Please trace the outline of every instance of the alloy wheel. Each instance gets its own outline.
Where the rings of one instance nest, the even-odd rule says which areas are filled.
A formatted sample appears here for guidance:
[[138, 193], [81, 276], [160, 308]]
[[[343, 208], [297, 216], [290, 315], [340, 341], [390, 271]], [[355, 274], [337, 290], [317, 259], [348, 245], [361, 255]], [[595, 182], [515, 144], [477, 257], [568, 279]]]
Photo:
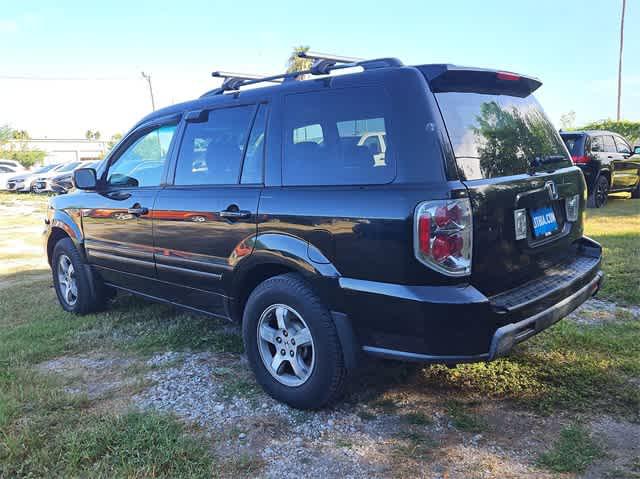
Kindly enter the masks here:
[[58, 288], [61, 296], [69, 306], [74, 306], [78, 299], [78, 293], [76, 277], [74, 268], [70, 258], [67, 255], [63, 254], [59, 256], [57, 273], [58, 281]]
[[599, 181], [597, 185], [595, 194], [596, 198], [596, 207], [600, 207], [605, 205], [607, 200], [608, 190], [607, 183]]
[[259, 353], [265, 367], [278, 382], [290, 387], [296, 387], [305, 383], [312, 374], [315, 363], [315, 350], [312, 335], [307, 325], [300, 314], [289, 306], [282, 304], [274, 304], [265, 309], [258, 322], [257, 333], [257, 338]]

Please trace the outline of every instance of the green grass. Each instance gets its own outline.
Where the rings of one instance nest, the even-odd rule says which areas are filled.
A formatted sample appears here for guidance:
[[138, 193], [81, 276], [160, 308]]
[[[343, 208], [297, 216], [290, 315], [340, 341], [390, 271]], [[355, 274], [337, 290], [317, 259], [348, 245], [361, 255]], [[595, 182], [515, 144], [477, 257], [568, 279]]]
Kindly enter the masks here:
[[435, 448], [439, 446], [439, 443], [423, 433], [414, 431], [405, 431], [399, 434], [398, 434], [396, 443], [392, 450], [392, 455], [412, 460], [422, 460], [429, 459]]
[[[82, 396], [65, 394], [62, 383], [34, 371], [33, 366], [50, 358], [99, 349], [120, 349], [123, 353], [146, 356], [167, 350], [203, 350], [237, 352], [243, 349], [238, 335], [221, 330], [221, 323], [208, 318], [191, 316], [162, 305], [151, 304], [128, 296], [119, 297], [108, 312], [78, 317], [64, 312], [57, 304], [49, 279], [20, 283], [0, 291], [0, 477], [32, 476], [37, 477], [61, 476], [66, 477], [210, 477], [213, 458], [178, 421], [170, 417], [146, 413], [118, 415], [107, 412], [93, 412], [98, 403]], [[247, 385], [238, 380], [229, 385], [232, 393], [246, 390]], [[219, 467], [243, 468], [243, 461], [227, 465], [217, 462]]]
[[26, 427], [21, 427], [2, 440], [0, 451], [0, 477], [87, 477], [144, 477], [152, 478], [167, 477], [203, 478], [212, 476], [212, 459], [202, 441], [185, 433], [184, 428], [178, 421], [170, 417], [147, 413], [132, 412], [121, 416], [110, 415], [73, 417], [69, 412], [58, 413], [49, 409], [48, 414], [39, 414]]
[[611, 197], [606, 206], [600, 209], [590, 209], [586, 210], [585, 234], [602, 244], [604, 251], [604, 270], [606, 274], [606, 280], [603, 288], [599, 294], [601, 298], [608, 299], [622, 303], [640, 305], [640, 250], [638, 246], [640, 242], [640, 200], [620, 197]]
[[554, 443], [548, 451], [541, 454], [538, 459], [538, 464], [543, 467], [557, 473], [572, 472], [578, 473], [583, 471], [597, 459], [604, 456], [602, 449], [591, 437], [587, 429], [580, 425], [575, 424], [565, 428], [560, 432], [560, 436]]
[[433, 421], [431, 417], [423, 412], [419, 411], [414, 411], [404, 415], [404, 419], [410, 424], [420, 426], [425, 426], [433, 424]]
[[485, 431], [488, 427], [488, 422], [483, 418], [467, 410], [464, 404], [456, 401], [451, 401], [447, 403], [447, 413], [454, 427], [461, 431], [476, 433]]
[[490, 363], [460, 365], [454, 369], [436, 366], [424, 370], [425, 381], [430, 387], [453, 390], [471, 397], [485, 397], [509, 400], [540, 413], [547, 414], [558, 411], [605, 413], [623, 416], [633, 420], [640, 420], [640, 392], [629, 380], [640, 375], [640, 321], [624, 321], [587, 327], [564, 321], [518, 347], [509, 357]]

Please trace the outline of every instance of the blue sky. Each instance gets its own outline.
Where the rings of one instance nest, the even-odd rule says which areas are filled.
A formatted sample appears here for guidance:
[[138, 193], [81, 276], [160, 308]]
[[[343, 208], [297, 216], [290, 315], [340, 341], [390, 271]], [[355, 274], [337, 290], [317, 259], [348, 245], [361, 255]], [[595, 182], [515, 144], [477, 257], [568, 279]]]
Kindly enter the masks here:
[[[556, 125], [564, 112], [576, 111], [576, 124], [615, 116], [617, 60], [621, 0], [591, 1], [442, 1], [392, 2], [325, 1], [321, 2], [211, 1], [140, 1], [78, 2], [61, 0], [57, 4], [41, 1], [5, 2], [0, 12], [0, 122], [30, 130], [36, 136], [79, 136], [88, 128], [98, 128], [105, 134], [126, 130], [150, 109], [146, 86], [139, 71], [150, 71], [160, 106], [194, 97], [217, 84], [208, 74], [215, 69], [269, 73], [282, 71], [293, 45], [310, 45], [314, 50], [363, 57], [396, 56], [408, 64], [445, 62], [510, 70], [535, 75], [543, 81], [538, 97]], [[627, 0], [623, 86], [623, 118], [640, 121], [640, 0]]]

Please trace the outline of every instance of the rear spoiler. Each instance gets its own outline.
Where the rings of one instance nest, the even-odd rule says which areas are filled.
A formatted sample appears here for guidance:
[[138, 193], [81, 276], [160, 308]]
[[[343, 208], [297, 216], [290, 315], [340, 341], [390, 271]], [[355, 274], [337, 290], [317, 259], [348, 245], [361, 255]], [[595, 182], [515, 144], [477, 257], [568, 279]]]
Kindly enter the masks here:
[[510, 72], [459, 66], [448, 64], [433, 64], [417, 66], [426, 78], [433, 92], [466, 92], [492, 94], [504, 94], [521, 97], [526, 97], [541, 86], [542, 82], [536, 78]]

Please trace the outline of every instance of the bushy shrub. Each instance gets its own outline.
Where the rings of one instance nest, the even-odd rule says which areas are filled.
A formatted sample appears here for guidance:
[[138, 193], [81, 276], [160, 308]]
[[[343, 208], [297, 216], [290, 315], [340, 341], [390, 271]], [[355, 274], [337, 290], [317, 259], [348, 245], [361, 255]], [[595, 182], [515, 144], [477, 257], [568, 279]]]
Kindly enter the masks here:
[[626, 138], [633, 146], [640, 143], [640, 122], [625, 120], [617, 121], [608, 119], [589, 123], [578, 129], [581, 130], [606, 130], [615, 132]]

